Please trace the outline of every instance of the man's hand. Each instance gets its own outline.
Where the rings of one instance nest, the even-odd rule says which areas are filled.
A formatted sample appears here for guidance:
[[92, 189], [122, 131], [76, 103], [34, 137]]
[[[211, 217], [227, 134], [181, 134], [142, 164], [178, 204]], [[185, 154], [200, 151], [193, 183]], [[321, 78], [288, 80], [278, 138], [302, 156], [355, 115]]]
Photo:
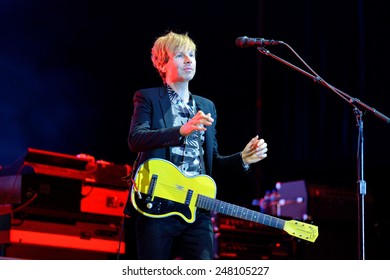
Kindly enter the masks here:
[[268, 152], [267, 143], [263, 140], [265, 139], [257, 139], [260, 137], [256, 136], [255, 137], [251, 139], [244, 149], [241, 154], [244, 164], [250, 164], [255, 163], [267, 157], [267, 150]]
[[195, 131], [205, 131], [207, 130], [205, 126], [211, 126], [214, 121], [214, 119], [212, 118], [210, 113], [206, 114], [205, 115], [202, 111], [198, 111], [196, 115], [192, 118], [185, 124], [180, 127], [180, 135], [181, 135], [185, 137], [189, 135]]

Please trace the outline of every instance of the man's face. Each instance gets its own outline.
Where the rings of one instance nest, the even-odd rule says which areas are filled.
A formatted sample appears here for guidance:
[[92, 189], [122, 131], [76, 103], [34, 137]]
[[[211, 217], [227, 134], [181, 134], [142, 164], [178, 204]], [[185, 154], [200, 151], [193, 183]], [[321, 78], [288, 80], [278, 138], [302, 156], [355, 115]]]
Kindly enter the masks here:
[[196, 72], [196, 59], [194, 50], [187, 51], [180, 51], [173, 53], [169, 53], [169, 59], [167, 63], [163, 68], [166, 74], [166, 80], [172, 82], [181, 82], [188, 81], [192, 80]]

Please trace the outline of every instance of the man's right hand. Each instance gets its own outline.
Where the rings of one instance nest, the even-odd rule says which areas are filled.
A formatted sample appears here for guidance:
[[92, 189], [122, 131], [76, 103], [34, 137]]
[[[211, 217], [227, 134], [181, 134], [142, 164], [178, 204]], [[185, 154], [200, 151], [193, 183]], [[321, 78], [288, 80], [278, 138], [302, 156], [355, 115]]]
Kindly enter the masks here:
[[195, 131], [205, 131], [207, 130], [206, 126], [211, 126], [214, 121], [214, 119], [212, 118], [210, 113], [206, 114], [203, 113], [203, 111], [198, 111], [196, 115], [192, 118], [185, 124], [180, 127], [180, 134], [185, 137], [189, 135]]

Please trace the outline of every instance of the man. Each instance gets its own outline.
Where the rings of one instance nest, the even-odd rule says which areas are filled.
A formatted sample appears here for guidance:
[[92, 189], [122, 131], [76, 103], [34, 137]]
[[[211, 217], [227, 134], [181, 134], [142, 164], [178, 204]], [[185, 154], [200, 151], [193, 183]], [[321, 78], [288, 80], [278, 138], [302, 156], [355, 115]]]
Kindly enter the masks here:
[[[191, 93], [189, 89], [189, 82], [193, 79], [196, 72], [196, 45], [188, 35], [169, 32], [155, 40], [152, 50], [152, 62], [163, 80], [163, 87], [143, 89], [136, 92], [133, 99], [134, 109], [128, 139], [128, 143], [132, 152], [138, 153], [134, 171], [143, 163], [150, 159], [155, 158], [167, 160], [175, 165], [185, 176], [196, 176], [200, 174], [212, 175], [217, 172], [226, 172], [233, 169], [242, 170], [248, 170], [250, 165], [267, 157], [267, 145], [264, 140], [255, 135], [242, 151], [228, 156], [223, 156], [218, 153], [218, 146], [216, 136], [216, 109], [213, 102], [205, 98]], [[160, 218], [150, 217], [135, 211], [130, 199], [124, 212], [134, 217], [135, 221], [137, 251], [139, 259], [213, 259], [213, 231], [210, 212], [202, 209], [196, 209], [196, 220], [190, 224], [177, 215]]]

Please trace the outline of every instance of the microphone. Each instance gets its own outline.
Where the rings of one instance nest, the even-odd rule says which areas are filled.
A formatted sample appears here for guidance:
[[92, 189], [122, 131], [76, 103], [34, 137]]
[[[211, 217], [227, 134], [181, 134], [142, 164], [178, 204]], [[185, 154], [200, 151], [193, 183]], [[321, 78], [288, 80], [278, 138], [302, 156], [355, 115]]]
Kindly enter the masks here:
[[270, 40], [269, 40], [262, 38], [250, 38], [246, 36], [242, 36], [244, 37], [238, 37], [236, 40], [236, 46], [243, 48], [255, 46], [263, 47], [268, 46], [277, 45], [283, 43], [282, 41]]

